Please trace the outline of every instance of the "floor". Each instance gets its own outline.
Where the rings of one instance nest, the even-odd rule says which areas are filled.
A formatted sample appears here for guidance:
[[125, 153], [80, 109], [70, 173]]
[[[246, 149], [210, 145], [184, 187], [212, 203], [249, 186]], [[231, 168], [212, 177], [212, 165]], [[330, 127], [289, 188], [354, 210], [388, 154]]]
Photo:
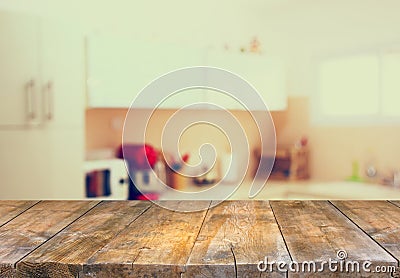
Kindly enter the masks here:
[[[399, 274], [400, 244], [400, 201], [227, 201], [217, 205], [216, 201], [166, 201], [159, 203], [181, 210], [192, 210], [203, 207], [208, 209], [189, 213], [167, 210], [151, 202], [139, 201], [0, 201], [0, 277], [295, 277], [310, 276], [351, 277], [354, 273], [346, 273], [344, 266], [349, 267], [348, 271], [357, 271], [351, 266], [358, 264], [363, 277], [388, 277]], [[337, 269], [329, 269], [327, 263], [333, 260], [337, 262]], [[311, 267], [308, 272], [307, 261]]]

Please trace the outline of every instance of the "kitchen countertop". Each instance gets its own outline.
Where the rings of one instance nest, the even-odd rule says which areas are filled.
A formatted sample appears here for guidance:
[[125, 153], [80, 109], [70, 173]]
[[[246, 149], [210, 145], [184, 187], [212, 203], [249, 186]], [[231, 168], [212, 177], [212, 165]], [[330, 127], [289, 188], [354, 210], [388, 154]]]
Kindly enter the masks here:
[[[0, 201], [0, 277], [180, 277], [287, 277], [286, 273], [277, 271], [276, 265], [272, 273], [260, 273], [257, 266], [261, 260], [276, 261], [288, 264], [292, 261], [301, 262], [314, 261], [319, 270], [328, 259], [340, 261], [337, 256], [343, 255], [347, 262], [372, 263], [368, 270], [375, 271], [379, 267], [394, 267], [398, 276], [400, 255], [400, 235], [398, 221], [400, 217], [400, 201], [226, 201], [212, 208], [213, 201], [168, 201], [169, 205], [181, 209], [207, 205], [209, 209], [188, 213], [169, 211], [148, 201]], [[348, 273], [332, 273], [326, 265], [318, 276], [349, 277]], [[361, 271], [362, 276], [379, 277], [378, 273]], [[388, 273], [381, 273], [381, 277], [389, 277]]]
[[[396, 188], [392, 186], [363, 182], [341, 181], [320, 181], [310, 180], [284, 181], [268, 180], [261, 192], [253, 199], [258, 200], [325, 200], [329, 199], [344, 200], [384, 200], [391, 199], [400, 200], [400, 188]], [[248, 200], [248, 194], [251, 185], [251, 181], [245, 180], [229, 198], [229, 200]], [[218, 184], [220, 194], [220, 198], [224, 198], [227, 192], [231, 192], [235, 185], [229, 184]], [[189, 184], [182, 191], [194, 192], [206, 189], [213, 186], [197, 186], [193, 184]], [[161, 194], [161, 199], [166, 200], [174, 200], [175, 196], [173, 192]]]

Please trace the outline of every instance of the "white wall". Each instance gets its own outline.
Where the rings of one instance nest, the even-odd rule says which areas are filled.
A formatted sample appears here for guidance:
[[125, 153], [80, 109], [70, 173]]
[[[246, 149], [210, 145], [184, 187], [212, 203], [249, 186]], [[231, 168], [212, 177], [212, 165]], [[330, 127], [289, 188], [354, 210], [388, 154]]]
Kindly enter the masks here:
[[0, 8], [19, 10], [70, 19], [80, 26], [87, 33], [99, 32], [130, 33], [139, 39], [178, 42], [222, 49], [226, 43], [235, 51], [248, 44], [253, 37], [257, 36], [261, 42], [263, 51], [268, 54], [280, 55], [288, 61], [288, 93], [295, 96], [309, 95], [312, 85], [311, 67], [314, 58], [327, 53], [345, 50], [356, 51], [358, 49], [391, 43], [400, 40], [398, 32], [400, 0], [339, 0], [331, 1], [309, 0], [229, 0], [218, 0], [188, 1], [178, 0], [160, 1], [156, 0], [144, 1], [120, 0], [113, 1], [79, 0], [65, 1], [43, 0], [30, 1], [16, 0], [2, 1], [0, 3]]

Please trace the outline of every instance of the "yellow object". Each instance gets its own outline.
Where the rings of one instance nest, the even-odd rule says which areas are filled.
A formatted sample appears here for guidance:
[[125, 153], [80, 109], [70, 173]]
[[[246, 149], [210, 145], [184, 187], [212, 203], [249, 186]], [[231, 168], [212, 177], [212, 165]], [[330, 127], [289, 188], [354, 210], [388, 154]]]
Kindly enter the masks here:
[[[177, 190], [184, 190], [186, 187], [190, 178], [180, 174], [174, 171], [168, 167], [166, 167], [167, 180], [167, 184], [168, 186]], [[179, 171], [182, 172], [182, 169]]]
[[173, 172], [170, 175], [170, 183], [169, 185], [173, 188], [177, 190], [184, 190], [187, 184], [187, 180], [188, 178], [180, 174]]

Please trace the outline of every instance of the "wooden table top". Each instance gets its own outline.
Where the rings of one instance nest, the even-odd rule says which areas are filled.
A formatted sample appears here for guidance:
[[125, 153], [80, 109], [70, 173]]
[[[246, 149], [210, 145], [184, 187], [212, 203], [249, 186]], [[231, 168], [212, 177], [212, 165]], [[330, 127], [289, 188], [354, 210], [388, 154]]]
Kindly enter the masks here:
[[[317, 268], [329, 259], [337, 260], [337, 252], [342, 249], [348, 253], [346, 261], [371, 262], [370, 270], [375, 271], [377, 267], [395, 267], [395, 275], [399, 275], [400, 245], [400, 201], [227, 201], [205, 211], [187, 213], [168, 211], [150, 202], [140, 201], [0, 201], [0, 277], [288, 277], [307, 274], [291, 272], [260, 272], [256, 266], [267, 257], [268, 261], [297, 262], [315, 261]], [[203, 206], [205, 202], [211, 205], [211, 201], [168, 201], [179, 207], [190, 207]], [[322, 273], [313, 274], [317, 276], [350, 277], [348, 273], [333, 273], [326, 267]], [[378, 273], [362, 273], [363, 276], [378, 277]], [[380, 273], [380, 277], [390, 277], [390, 273]]]

